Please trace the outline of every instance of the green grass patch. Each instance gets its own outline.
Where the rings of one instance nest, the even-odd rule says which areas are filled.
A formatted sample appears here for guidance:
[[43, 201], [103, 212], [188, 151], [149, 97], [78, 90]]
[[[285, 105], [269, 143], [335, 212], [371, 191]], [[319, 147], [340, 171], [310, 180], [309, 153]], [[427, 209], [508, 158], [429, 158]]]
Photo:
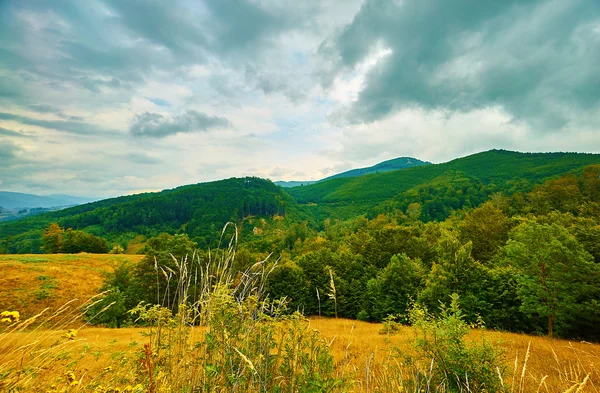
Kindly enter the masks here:
[[15, 260], [22, 263], [43, 263], [50, 262], [50, 260], [46, 258], [41, 257], [29, 256], [24, 256], [20, 257], [17, 257], [13, 259]]
[[58, 288], [58, 283], [54, 277], [50, 276], [45, 276], [41, 275], [43, 276], [38, 276], [35, 278], [41, 282], [40, 287], [36, 293], [36, 298], [39, 300], [43, 300], [48, 298], [53, 294], [54, 289]]

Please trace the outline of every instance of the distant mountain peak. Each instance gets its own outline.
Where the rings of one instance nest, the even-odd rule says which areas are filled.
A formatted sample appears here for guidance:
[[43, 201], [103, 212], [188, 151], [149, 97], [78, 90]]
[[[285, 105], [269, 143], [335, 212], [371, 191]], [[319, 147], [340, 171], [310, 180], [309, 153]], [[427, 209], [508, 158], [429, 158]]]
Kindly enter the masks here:
[[294, 187], [307, 185], [337, 178], [355, 177], [373, 173], [379, 173], [403, 169], [416, 166], [428, 165], [432, 163], [420, 160], [413, 157], [398, 157], [381, 162], [370, 167], [352, 169], [344, 172], [332, 175], [317, 181], [276, 181], [275, 184], [282, 187]]

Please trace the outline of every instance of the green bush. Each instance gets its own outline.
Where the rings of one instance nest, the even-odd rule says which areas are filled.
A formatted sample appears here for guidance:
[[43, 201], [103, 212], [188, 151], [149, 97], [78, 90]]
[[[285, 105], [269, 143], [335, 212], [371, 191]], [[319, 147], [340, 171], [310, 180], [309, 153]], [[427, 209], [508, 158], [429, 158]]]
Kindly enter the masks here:
[[481, 341], [470, 340], [466, 337], [473, 327], [483, 327], [481, 322], [473, 326], [465, 322], [459, 306], [458, 295], [452, 294], [450, 306], [441, 305], [440, 317], [435, 317], [423, 306], [416, 303], [410, 311], [410, 321], [414, 327], [417, 335], [415, 345], [421, 361], [431, 362], [431, 383], [441, 391], [456, 392], [504, 392], [503, 385], [500, 376], [503, 370], [503, 353], [498, 347], [481, 339]]

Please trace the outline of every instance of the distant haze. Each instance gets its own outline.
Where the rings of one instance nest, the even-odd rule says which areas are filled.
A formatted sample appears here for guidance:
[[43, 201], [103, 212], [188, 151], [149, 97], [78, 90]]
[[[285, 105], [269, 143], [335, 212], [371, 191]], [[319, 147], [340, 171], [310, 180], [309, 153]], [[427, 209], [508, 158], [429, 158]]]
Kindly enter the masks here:
[[50, 208], [77, 205], [94, 201], [100, 198], [89, 198], [77, 197], [66, 195], [57, 195], [41, 196], [29, 194], [8, 192], [0, 191], [0, 207], [7, 209], [26, 208]]

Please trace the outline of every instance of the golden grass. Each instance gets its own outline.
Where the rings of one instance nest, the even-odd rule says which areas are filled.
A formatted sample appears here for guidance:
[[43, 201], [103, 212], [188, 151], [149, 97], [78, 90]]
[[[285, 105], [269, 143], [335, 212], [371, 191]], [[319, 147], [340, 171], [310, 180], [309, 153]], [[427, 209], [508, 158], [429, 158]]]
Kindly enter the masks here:
[[19, 310], [23, 318], [31, 317], [46, 307], [55, 310], [64, 304], [74, 299], [86, 300], [97, 294], [104, 280], [104, 274], [111, 271], [122, 262], [127, 261], [136, 262], [142, 259], [142, 255], [124, 255], [92, 254], [80, 253], [82, 254], [14, 255], [0, 255], [0, 309], [5, 310]]
[[[600, 376], [598, 368], [600, 364], [600, 345], [516, 334], [487, 331], [473, 331], [473, 339], [484, 338], [493, 342], [499, 342], [500, 346], [506, 350], [507, 373], [503, 376], [507, 386], [515, 385], [514, 392], [566, 392], [573, 384], [583, 381], [589, 373], [589, 381], [579, 392], [600, 392]], [[356, 379], [352, 391], [366, 391], [365, 374], [367, 363], [371, 373], [375, 374], [380, 371], [381, 364], [392, 347], [396, 346], [404, 353], [411, 353], [411, 342], [415, 336], [411, 327], [402, 327], [397, 335], [390, 336], [379, 334], [382, 325], [344, 319], [312, 318], [311, 327], [317, 329], [331, 344], [333, 354], [339, 366], [354, 374]], [[146, 329], [140, 328], [110, 329], [106, 328], [87, 327], [80, 330], [75, 340], [65, 343], [64, 350], [68, 350], [70, 361], [78, 360], [73, 370], [77, 376], [85, 381], [103, 373], [108, 366], [114, 367], [115, 358], [132, 358], [139, 355], [140, 349], [147, 340], [142, 334]], [[42, 338], [47, 342], [58, 342], [66, 331], [41, 331], [33, 333], [12, 333], [18, 335], [29, 335], [28, 340]], [[52, 381], [67, 371], [64, 365], [69, 363], [65, 361], [62, 366], [56, 363], [55, 367], [50, 366], [44, 378]], [[528, 346], [530, 346], [530, 353], [524, 372], [523, 389], [519, 390], [521, 373]], [[2, 347], [0, 353], [7, 353], [10, 348]], [[21, 352], [17, 351], [11, 356], [22, 356]], [[7, 361], [0, 354], [0, 362]], [[514, 372], [515, 359], [517, 360], [516, 372]], [[24, 338], [20, 337], [16, 342], [22, 342]], [[515, 382], [511, 381], [514, 373]]]
[[[503, 376], [506, 385], [511, 386], [512, 373], [515, 373], [517, 387], [523, 368], [524, 359], [530, 344], [530, 354], [525, 369], [524, 392], [565, 392], [575, 383], [583, 381], [586, 375], [590, 375], [588, 382], [580, 392], [600, 392], [600, 344], [553, 339], [542, 337], [511, 333], [488, 331], [472, 331], [471, 338], [476, 340], [482, 337], [489, 342], [498, 343], [506, 352], [507, 374]], [[401, 327], [398, 334], [391, 336], [378, 334], [383, 325], [343, 319], [312, 318], [311, 326], [318, 329], [323, 336], [332, 341], [333, 356], [341, 362], [346, 358], [350, 359], [351, 366], [362, 371], [372, 355], [371, 367], [375, 373], [392, 346], [398, 347], [402, 352], [411, 353], [410, 345], [415, 336], [414, 330], [410, 327]], [[517, 362], [516, 373], [514, 372], [515, 358]]]

